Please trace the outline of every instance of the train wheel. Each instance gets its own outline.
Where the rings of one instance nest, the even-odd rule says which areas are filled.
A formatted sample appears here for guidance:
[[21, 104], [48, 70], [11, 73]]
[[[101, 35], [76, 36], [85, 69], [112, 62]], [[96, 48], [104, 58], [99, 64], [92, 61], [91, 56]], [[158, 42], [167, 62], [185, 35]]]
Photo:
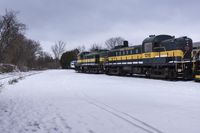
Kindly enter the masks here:
[[186, 70], [184, 73], [183, 78], [185, 80], [191, 80], [192, 78], [192, 71], [190, 72]]
[[176, 72], [172, 69], [170, 69], [168, 74], [168, 78], [169, 80], [174, 81], [177, 77]]
[[117, 67], [117, 75], [120, 76], [122, 75], [122, 71], [120, 67]]
[[145, 74], [146, 78], [150, 78], [151, 74], [149, 69], [147, 70], [146, 70]]

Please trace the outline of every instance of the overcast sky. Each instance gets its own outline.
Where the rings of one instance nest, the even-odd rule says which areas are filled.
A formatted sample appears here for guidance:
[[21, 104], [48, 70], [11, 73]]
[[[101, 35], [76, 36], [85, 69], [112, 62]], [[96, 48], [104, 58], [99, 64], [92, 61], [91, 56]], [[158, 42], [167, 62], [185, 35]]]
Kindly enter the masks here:
[[63, 40], [67, 45], [67, 49], [69, 50], [83, 44], [88, 47], [93, 43], [98, 43], [103, 44], [106, 39], [113, 37], [120, 36], [128, 40], [131, 44], [136, 45], [141, 44], [144, 38], [152, 34], [166, 34], [175, 35], [176, 37], [185, 36], [189, 36], [195, 41], [200, 41], [200, 15], [199, 11], [200, 1], [196, 0], [185, 1], [181, 0], [0, 0], [0, 12], [1, 16], [5, 13], [5, 9], [11, 9], [19, 12], [18, 17], [20, 21], [26, 24], [28, 28], [26, 34], [29, 38], [40, 41], [45, 51], [50, 51], [50, 47], [58, 40]]

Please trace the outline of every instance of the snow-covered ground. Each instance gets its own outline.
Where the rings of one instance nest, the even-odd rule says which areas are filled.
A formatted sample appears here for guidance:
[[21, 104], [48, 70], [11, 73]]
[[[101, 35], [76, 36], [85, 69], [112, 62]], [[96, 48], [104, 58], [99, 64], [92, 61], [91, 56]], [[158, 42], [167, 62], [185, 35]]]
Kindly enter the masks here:
[[0, 133], [27, 133], [31, 132], [42, 133], [200, 133], [200, 83], [196, 83], [192, 81], [186, 82], [181, 81], [175, 82], [140, 78], [128, 77], [122, 77], [102, 75], [86, 74], [77, 73], [72, 70], [51, 70], [40, 73], [37, 73], [33, 75], [26, 76], [13, 84], [5, 84], [0, 94]]

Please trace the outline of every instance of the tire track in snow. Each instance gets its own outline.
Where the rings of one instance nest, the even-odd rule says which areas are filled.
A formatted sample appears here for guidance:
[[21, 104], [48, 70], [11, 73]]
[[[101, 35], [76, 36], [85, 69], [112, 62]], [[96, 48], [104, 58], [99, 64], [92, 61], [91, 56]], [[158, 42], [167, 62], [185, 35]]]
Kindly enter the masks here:
[[143, 121], [125, 112], [121, 111], [118, 110], [112, 107], [111, 106], [98, 101], [95, 99], [88, 96], [84, 93], [81, 94], [86, 98], [84, 98], [86, 102], [87, 102], [107, 112], [119, 118], [136, 127], [139, 128], [144, 131], [148, 133], [163, 133], [165, 132], [161, 131], [158, 129]]
[[153, 130], [154, 130], [158, 133], [163, 133], [163, 132], [156, 128], [141, 120], [127, 113], [116, 109], [112, 107], [111, 106], [101, 102], [97, 101], [97, 100], [86, 95], [85, 96], [97, 102], [98, 103], [103, 105], [115, 111], [127, 116], [136, 121], [152, 129]]

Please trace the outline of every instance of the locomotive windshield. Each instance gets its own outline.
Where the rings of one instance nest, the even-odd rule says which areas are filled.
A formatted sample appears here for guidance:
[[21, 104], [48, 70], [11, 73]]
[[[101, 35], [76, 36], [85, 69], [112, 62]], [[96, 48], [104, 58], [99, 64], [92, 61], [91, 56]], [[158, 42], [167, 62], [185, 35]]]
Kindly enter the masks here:
[[196, 60], [200, 61], [200, 50], [196, 55]]

